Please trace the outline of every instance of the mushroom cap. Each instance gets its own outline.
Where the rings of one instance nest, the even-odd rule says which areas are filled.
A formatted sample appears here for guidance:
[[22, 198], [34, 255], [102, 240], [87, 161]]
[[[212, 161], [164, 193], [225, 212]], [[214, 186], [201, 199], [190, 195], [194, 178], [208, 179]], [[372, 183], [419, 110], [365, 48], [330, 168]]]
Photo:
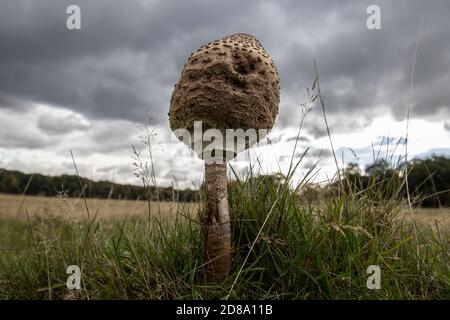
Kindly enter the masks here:
[[253, 35], [238, 33], [214, 41], [202, 46], [190, 56], [182, 71], [181, 76], [172, 93], [169, 115], [170, 119], [170, 126], [172, 130], [183, 128], [193, 132], [194, 121], [202, 121], [203, 129], [215, 128], [223, 132], [227, 129], [256, 129], [271, 129], [278, 113], [280, 97], [280, 86], [278, 72], [272, 60], [260, 43]]

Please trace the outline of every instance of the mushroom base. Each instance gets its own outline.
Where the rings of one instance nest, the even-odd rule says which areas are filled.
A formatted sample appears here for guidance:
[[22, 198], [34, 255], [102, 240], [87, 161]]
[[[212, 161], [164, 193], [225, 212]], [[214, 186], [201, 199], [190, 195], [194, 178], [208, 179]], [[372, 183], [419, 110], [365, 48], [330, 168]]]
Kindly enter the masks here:
[[206, 190], [208, 211], [203, 220], [204, 254], [204, 277], [207, 282], [216, 281], [220, 281], [226, 278], [229, 270], [231, 255], [230, 221], [228, 204], [227, 177], [226, 173], [227, 163], [221, 164], [205, 164], [205, 186]]

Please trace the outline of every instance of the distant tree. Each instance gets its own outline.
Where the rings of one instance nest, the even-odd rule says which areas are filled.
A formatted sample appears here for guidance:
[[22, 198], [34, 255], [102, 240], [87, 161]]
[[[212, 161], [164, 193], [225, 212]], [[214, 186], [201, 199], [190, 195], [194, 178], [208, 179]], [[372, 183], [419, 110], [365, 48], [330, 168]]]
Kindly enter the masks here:
[[361, 175], [361, 170], [358, 163], [350, 162], [347, 166], [344, 171], [344, 175]]
[[438, 156], [434, 156], [427, 159], [416, 159], [410, 162], [410, 172], [408, 178], [408, 185], [411, 193], [421, 199], [421, 205], [425, 207], [431, 207], [450, 206], [450, 158]]
[[[0, 168], [0, 193], [17, 194], [21, 194], [26, 191], [26, 195], [54, 196], [59, 193], [62, 192], [71, 197], [80, 197], [82, 194], [78, 177], [73, 175], [47, 176], [40, 174], [25, 174], [19, 171], [11, 171]], [[130, 200], [145, 199], [145, 189], [141, 186], [117, 184], [107, 181], [93, 181], [81, 177], [81, 181], [86, 197], [95, 198], [130, 199]], [[178, 190], [174, 191], [170, 186], [166, 188], [159, 188], [159, 197], [161, 201], [171, 201], [176, 200], [184, 202], [194, 202], [199, 200], [198, 192], [194, 190]], [[173, 194], [177, 194], [175, 200]], [[155, 197], [150, 200], [157, 200]], [[150, 194], [155, 194], [155, 192], [150, 192]]]
[[366, 166], [365, 172], [370, 176], [381, 176], [390, 171], [393, 170], [393, 169], [390, 163], [385, 159], [380, 159], [378, 160], [377, 160], [373, 163], [367, 166]]

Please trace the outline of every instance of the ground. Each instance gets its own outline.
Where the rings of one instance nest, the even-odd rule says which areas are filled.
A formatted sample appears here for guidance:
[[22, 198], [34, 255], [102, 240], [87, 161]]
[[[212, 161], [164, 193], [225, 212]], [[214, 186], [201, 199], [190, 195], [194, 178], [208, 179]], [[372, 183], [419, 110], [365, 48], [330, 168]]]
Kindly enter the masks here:
[[[412, 224], [408, 222], [410, 214], [400, 201], [386, 199], [380, 204], [373, 193], [356, 198], [350, 193], [323, 199], [323, 203], [311, 206], [289, 190], [249, 183], [234, 186], [230, 191], [231, 235], [234, 250], [229, 275], [224, 281], [205, 288], [201, 275], [203, 258], [201, 229], [197, 214], [200, 204], [166, 203], [151, 203], [150, 213], [146, 201], [87, 200], [90, 220], [83, 199], [28, 197], [0, 195], [0, 299], [286, 299], [446, 299], [450, 298], [449, 253], [450, 209], [415, 209], [413, 215], [418, 223]], [[70, 264], [78, 266], [82, 273], [81, 289], [75, 292], [67, 288], [67, 268]], [[373, 265], [380, 266], [382, 284], [380, 290], [369, 290], [367, 268]]]
[[[47, 197], [24, 196], [0, 194], [0, 218], [26, 218], [27, 211], [30, 216], [44, 215], [49, 213], [53, 215], [72, 215], [82, 217], [86, 216], [85, 202], [82, 199]], [[144, 201], [116, 200], [105, 199], [87, 199], [88, 205], [91, 215], [97, 214], [98, 218], [136, 217], [149, 216], [148, 203]], [[431, 209], [427, 208], [414, 209], [413, 214], [416, 220], [422, 224], [435, 227], [437, 222], [444, 227], [450, 229], [450, 208]], [[170, 202], [159, 202], [162, 217], [173, 218], [177, 210], [177, 204]], [[156, 215], [158, 211], [158, 202], [151, 202], [151, 214]], [[409, 219], [409, 211], [405, 209], [404, 214], [405, 218]], [[182, 204], [191, 208], [195, 208], [197, 204]]]
[[[86, 217], [87, 215], [85, 204], [83, 199], [52, 197], [43, 197], [12, 195], [0, 194], [0, 218], [26, 218], [28, 212], [29, 216], [44, 215], [68, 215], [82, 217]], [[148, 205], [147, 201], [116, 200], [106, 199], [87, 199], [88, 206], [91, 216], [97, 214], [98, 218], [134, 217], [145, 216], [149, 214]], [[160, 207], [162, 217], [173, 217], [177, 210], [177, 204], [170, 202], [152, 202], [150, 213], [155, 216], [158, 211], [158, 204]], [[182, 204], [191, 207], [196, 206], [193, 204]]]

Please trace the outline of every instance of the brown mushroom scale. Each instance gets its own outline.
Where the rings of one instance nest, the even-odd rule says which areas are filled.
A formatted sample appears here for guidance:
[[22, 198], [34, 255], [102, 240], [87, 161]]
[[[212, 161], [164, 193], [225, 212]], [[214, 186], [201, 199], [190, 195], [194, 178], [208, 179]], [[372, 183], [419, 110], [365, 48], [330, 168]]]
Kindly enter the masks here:
[[[279, 76], [273, 61], [256, 38], [249, 34], [239, 33], [213, 41], [202, 46], [190, 56], [182, 71], [181, 76], [173, 91], [169, 113], [171, 130], [187, 129], [194, 138], [189, 143], [193, 146], [195, 138], [194, 131], [194, 122], [201, 121], [203, 130], [212, 128], [220, 130], [225, 138], [228, 129], [254, 129], [258, 134], [258, 140], [262, 138], [261, 129], [271, 130], [277, 115], [280, 98]], [[226, 163], [206, 163], [205, 165], [205, 181], [204, 186], [207, 197], [207, 211], [203, 219], [204, 250], [205, 280], [223, 280], [228, 272], [231, 256], [230, 223], [228, 204]], [[226, 140], [222, 150], [226, 151], [226, 161], [237, 154], [231, 150], [226, 150]], [[200, 153], [201, 159], [206, 144], [202, 143]], [[249, 141], [244, 148], [251, 147]]]

